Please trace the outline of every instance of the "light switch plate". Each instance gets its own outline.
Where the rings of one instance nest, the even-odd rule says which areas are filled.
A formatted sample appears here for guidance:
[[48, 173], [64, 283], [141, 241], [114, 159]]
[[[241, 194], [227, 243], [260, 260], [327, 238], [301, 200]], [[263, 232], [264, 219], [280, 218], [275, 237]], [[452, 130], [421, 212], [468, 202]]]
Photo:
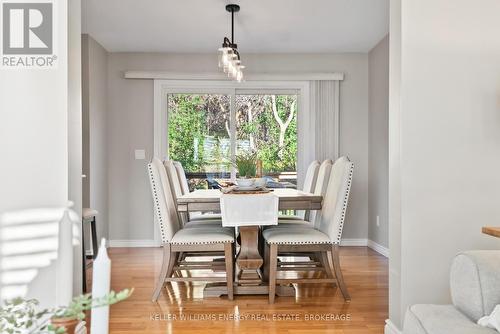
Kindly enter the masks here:
[[141, 149], [137, 150], [135, 150], [135, 159], [138, 160], [144, 160], [145, 158], [145, 150]]

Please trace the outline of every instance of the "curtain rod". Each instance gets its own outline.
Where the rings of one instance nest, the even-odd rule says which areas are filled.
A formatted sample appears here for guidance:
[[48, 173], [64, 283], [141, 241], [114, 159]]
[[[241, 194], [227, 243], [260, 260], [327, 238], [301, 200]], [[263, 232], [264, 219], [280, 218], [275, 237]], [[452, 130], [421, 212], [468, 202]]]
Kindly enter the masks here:
[[[124, 79], [154, 79], [177, 80], [226, 80], [227, 76], [222, 73], [208, 73], [210, 72], [202, 73], [177, 72], [163, 71], [151, 71], [129, 70], [124, 72]], [[248, 73], [245, 77], [245, 81], [317, 81], [327, 80], [340, 81], [344, 79], [344, 73], [338, 72], [326, 73], [317, 73], [312, 72], [308, 73]]]

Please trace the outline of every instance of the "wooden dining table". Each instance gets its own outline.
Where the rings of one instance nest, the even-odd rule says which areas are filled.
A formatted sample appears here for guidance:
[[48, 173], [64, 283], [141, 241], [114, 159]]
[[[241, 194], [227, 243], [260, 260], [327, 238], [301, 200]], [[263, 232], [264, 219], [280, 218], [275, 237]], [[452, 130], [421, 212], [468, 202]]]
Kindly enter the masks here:
[[[259, 242], [260, 226], [239, 226], [240, 241], [240, 249], [236, 258], [236, 263], [239, 270], [237, 277], [237, 281], [234, 290], [234, 294], [240, 295], [247, 294], [268, 294], [268, 286], [262, 277], [261, 270], [264, 260], [260, 251]], [[179, 213], [196, 212], [216, 212], [220, 211], [220, 200], [222, 193], [219, 189], [212, 189], [208, 190], [197, 190], [176, 199]], [[279, 210], [317, 210], [321, 209], [322, 201], [322, 196], [309, 193], [294, 189], [284, 188], [286, 189], [273, 189], [273, 193], [279, 198]], [[219, 296], [226, 293], [226, 286], [219, 284], [213, 283], [207, 285], [204, 291], [204, 296], [208, 297], [213, 296]], [[292, 286], [281, 286], [277, 288], [276, 293], [281, 296], [292, 296], [296, 293]]]
[[500, 238], [500, 227], [483, 227], [482, 229], [482, 233], [495, 237]]

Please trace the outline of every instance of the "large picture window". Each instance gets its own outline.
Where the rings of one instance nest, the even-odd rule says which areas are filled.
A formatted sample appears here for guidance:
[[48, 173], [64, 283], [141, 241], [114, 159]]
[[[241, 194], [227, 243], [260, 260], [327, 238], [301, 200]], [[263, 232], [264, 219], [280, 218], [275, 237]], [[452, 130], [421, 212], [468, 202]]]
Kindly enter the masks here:
[[263, 89], [214, 91], [205, 88], [198, 91], [192, 88], [183, 90], [177, 89], [166, 93], [166, 105], [167, 141], [166, 154], [169, 159], [179, 161], [184, 167], [191, 189], [217, 188], [224, 182], [238, 176], [232, 163], [236, 155], [253, 152], [262, 163], [263, 174], [270, 187], [297, 187], [298, 151], [298, 136], [297, 127], [299, 108], [299, 92], [295, 90], [267, 90]]

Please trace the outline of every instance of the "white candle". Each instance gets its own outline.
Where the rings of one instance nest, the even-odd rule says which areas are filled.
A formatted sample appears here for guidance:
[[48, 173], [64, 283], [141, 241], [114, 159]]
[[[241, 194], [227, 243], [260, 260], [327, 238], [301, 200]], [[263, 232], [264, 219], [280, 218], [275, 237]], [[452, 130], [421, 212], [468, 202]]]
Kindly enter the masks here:
[[[111, 262], [107, 253], [105, 243], [106, 240], [103, 238], [96, 258], [93, 263], [92, 295], [93, 298], [100, 298], [109, 293], [110, 289]], [[109, 316], [109, 305], [96, 308], [92, 308], [91, 315], [91, 333], [102, 334], [108, 334]]]
[[56, 277], [57, 284], [56, 301], [58, 306], [67, 306], [71, 302], [73, 293], [73, 246], [72, 242], [73, 236], [72, 230], [73, 224], [69, 215], [69, 209], [65, 209], [63, 216], [59, 223], [58, 251], [57, 270], [57, 279]]

